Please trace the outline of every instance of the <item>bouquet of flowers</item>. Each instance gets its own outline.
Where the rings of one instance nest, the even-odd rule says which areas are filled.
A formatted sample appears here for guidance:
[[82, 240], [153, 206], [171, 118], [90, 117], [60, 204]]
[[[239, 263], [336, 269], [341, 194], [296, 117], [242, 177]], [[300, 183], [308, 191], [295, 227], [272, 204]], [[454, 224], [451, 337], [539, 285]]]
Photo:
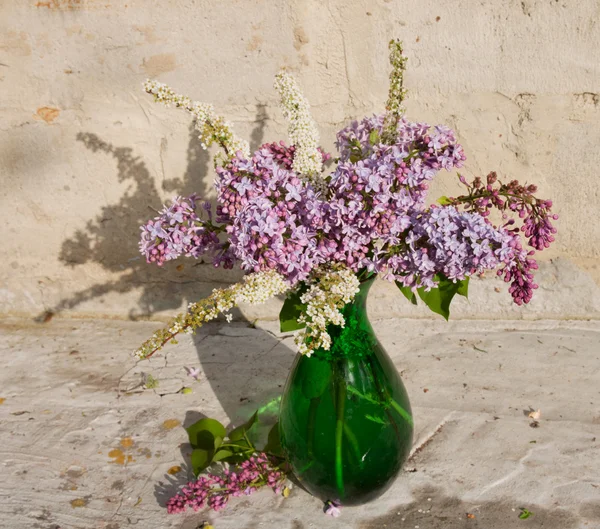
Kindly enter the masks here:
[[[406, 62], [400, 41], [390, 41], [390, 87], [385, 112], [352, 123], [337, 133], [335, 159], [319, 147], [319, 132], [294, 77], [281, 71], [274, 81], [289, 128], [289, 143], [267, 143], [251, 154], [248, 143], [234, 136], [232, 126], [207, 103], [194, 102], [156, 81], [147, 81], [143, 87], [159, 102], [187, 110], [193, 117], [204, 148], [216, 143], [223, 151], [215, 158], [217, 202], [216, 210], [195, 196], [177, 197], [141, 229], [140, 249], [147, 261], [158, 265], [181, 256], [210, 256], [216, 267], [232, 268], [237, 265], [247, 272], [242, 282], [213, 292], [208, 298], [190, 304], [187, 312], [174, 318], [166, 328], [158, 331], [135, 352], [141, 358], [147, 358], [182, 332], [192, 332], [204, 323], [226, 312], [239, 303], [261, 303], [276, 295], [287, 295], [280, 317], [283, 330], [304, 329], [295, 336], [300, 352], [307, 355], [331, 345], [328, 325], [344, 326], [341, 309], [353, 300], [361, 282], [376, 275], [393, 282], [413, 304], [419, 299], [447, 318], [450, 301], [455, 294], [466, 295], [468, 278], [493, 269], [509, 286], [508, 291], [517, 305], [529, 302], [536, 288], [533, 273], [537, 266], [532, 254], [549, 246], [554, 239], [552, 201], [535, 198], [536, 187], [513, 180], [503, 184], [494, 172], [470, 182], [458, 174], [466, 193], [456, 197], [443, 197], [434, 204], [426, 204], [428, 185], [441, 169], [448, 171], [462, 167], [466, 157], [451, 128], [410, 121], [404, 116], [405, 89], [402, 83]], [[490, 216], [493, 208], [500, 214]]]

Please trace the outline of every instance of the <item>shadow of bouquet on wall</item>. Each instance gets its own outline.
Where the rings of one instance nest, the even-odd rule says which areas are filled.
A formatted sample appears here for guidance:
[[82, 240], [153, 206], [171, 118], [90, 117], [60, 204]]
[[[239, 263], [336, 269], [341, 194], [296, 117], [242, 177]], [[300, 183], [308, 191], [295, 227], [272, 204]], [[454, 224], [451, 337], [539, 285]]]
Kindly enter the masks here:
[[[158, 312], [176, 309], [209, 294], [218, 283], [223, 284], [222, 274], [216, 273], [211, 263], [204, 260], [168, 262], [161, 269], [146, 263], [138, 249], [140, 226], [156, 215], [163, 202], [162, 196], [144, 161], [129, 147], [117, 146], [105, 141], [94, 133], [80, 132], [75, 139], [92, 152], [113, 158], [116, 163], [118, 184], [128, 183], [129, 187], [117, 203], [102, 207], [99, 214], [62, 243], [59, 260], [71, 269], [93, 261], [109, 272], [122, 274], [118, 279], [95, 284], [64, 299], [38, 316], [37, 321], [46, 321], [55, 314], [75, 308], [88, 301], [113, 293], [121, 294], [141, 290], [136, 307], [129, 310], [129, 318], [133, 320], [147, 318]], [[175, 195], [188, 196], [193, 193], [206, 198], [213, 181], [208, 176], [212, 165], [209, 154], [203, 149], [193, 124], [190, 124], [187, 151], [187, 166], [183, 176], [162, 180], [162, 190]], [[255, 119], [256, 124], [250, 136], [252, 147], [257, 148], [262, 144], [268, 117], [265, 104], [257, 104]], [[230, 272], [231, 282], [239, 281], [241, 272]], [[160, 149], [167, 149], [167, 140], [163, 138]]]
[[[110, 272], [122, 273], [118, 279], [93, 285], [70, 296], [48, 310], [55, 314], [78, 306], [87, 301], [111, 293], [125, 293], [141, 289], [136, 308], [129, 309], [129, 319], [147, 318], [154, 313], [180, 307], [183, 301], [188, 299], [186, 286], [195, 283], [200, 283], [202, 274], [195, 270], [191, 273], [183, 270], [204, 265], [201, 261], [182, 267], [177, 263], [169, 263], [162, 269], [148, 265], [138, 251], [139, 227], [154, 215], [163, 202], [156, 184], [143, 160], [129, 147], [120, 147], [104, 141], [94, 133], [79, 133], [76, 139], [92, 152], [111, 157], [117, 162], [117, 182], [129, 184], [128, 189], [117, 203], [103, 206], [99, 214], [63, 242], [59, 257], [60, 262], [72, 268], [93, 262]], [[209, 171], [209, 156], [202, 148], [194, 130], [191, 126], [187, 153], [188, 166], [182, 177], [163, 181], [163, 190], [178, 194], [191, 194], [194, 190], [201, 195], [206, 195], [208, 190], [205, 179], [197, 177]], [[165, 139], [160, 148], [167, 148]], [[211, 290], [207, 286], [203, 292]]]
[[[141, 291], [135, 305], [127, 312], [130, 320], [146, 319], [161, 311], [172, 311], [208, 295], [216, 287], [224, 287], [222, 271], [215, 270], [211, 262], [190, 259], [167, 262], [162, 268], [146, 263], [138, 248], [140, 226], [156, 215], [163, 202], [164, 191], [185, 196], [194, 193], [206, 197], [213, 180], [209, 174], [212, 165], [209, 155], [202, 147], [193, 124], [189, 128], [186, 169], [183, 176], [162, 180], [162, 194], [144, 161], [131, 147], [117, 146], [92, 133], [80, 132], [75, 139], [87, 149], [106, 158], [108, 168], [110, 162], [116, 163], [116, 182], [129, 184], [126, 191], [116, 203], [103, 206], [99, 213], [63, 242], [59, 257], [60, 261], [72, 269], [90, 263], [96, 263], [108, 272], [120, 274], [117, 279], [95, 284], [64, 299], [38, 317], [37, 321], [47, 321], [48, 316], [78, 307], [88, 301], [110, 294], [120, 294]], [[224, 411], [231, 420], [246, 419], [259, 407], [273, 400], [279, 394], [294, 356], [290, 349], [271, 333], [254, 328], [238, 311], [233, 313], [240, 322], [231, 327], [217, 322], [206, 327], [193, 339], [202, 370]], [[250, 135], [253, 150], [262, 145], [268, 116], [264, 104], [259, 104], [255, 116], [256, 125]], [[279, 346], [286, 352], [276, 362], [266, 353]], [[242, 275], [241, 271], [228, 271], [226, 275], [231, 282], [238, 281]], [[221, 346], [226, 343], [228, 369], [224, 371]], [[161, 148], [167, 149], [166, 139], [162, 139]], [[248, 379], [248, 384], [239, 384], [240, 379]]]

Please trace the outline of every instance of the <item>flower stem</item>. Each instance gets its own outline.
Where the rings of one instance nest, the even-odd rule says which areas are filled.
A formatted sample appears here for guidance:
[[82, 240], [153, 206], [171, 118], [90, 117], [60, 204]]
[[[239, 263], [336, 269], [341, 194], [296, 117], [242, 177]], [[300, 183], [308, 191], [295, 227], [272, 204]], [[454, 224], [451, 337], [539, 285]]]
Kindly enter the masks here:
[[344, 418], [346, 394], [346, 386], [342, 371], [341, 366], [338, 366], [337, 381], [336, 416], [335, 447], [335, 466], [336, 482], [338, 491], [339, 499], [343, 499], [345, 495], [343, 476], [342, 449], [342, 444], [344, 428]]
[[361, 456], [360, 449], [357, 438], [356, 437], [349, 427], [348, 424], [344, 424], [344, 433], [352, 449], [357, 460], [357, 464], [362, 467], [363, 463]]
[[[372, 354], [368, 359], [368, 363], [370, 367], [374, 383], [380, 398], [383, 403], [387, 403], [391, 401], [395, 403], [391, 398], [384, 385], [380, 382], [378, 374], [378, 367], [374, 360]], [[401, 436], [396, 423], [391, 415], [388, 407], [384, 405], [384, 412], [388, 419], [395, 433], [398, 440], [400, 440]], [[396, 404], [399, 408], [401, 407]]]
[[410, 424], [410, 426], [414, 426], [414, 422], [412, 416], [402, 407], [394, 400], [390, 398], [389, 402], [396, 412]]
[[315, 432], [316, 416], [321, 397], [315, 397], [310, 400], [308, 415], [307, 434], [307, 445], [308, 456], [312, 458], [313, 454], [314, 438]]

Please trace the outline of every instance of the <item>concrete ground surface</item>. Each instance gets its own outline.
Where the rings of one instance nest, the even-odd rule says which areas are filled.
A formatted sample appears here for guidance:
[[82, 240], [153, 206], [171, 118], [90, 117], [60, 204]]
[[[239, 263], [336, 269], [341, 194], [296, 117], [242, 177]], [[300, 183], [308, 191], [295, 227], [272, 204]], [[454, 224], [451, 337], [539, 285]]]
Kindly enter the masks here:
[[[0, 527], [14, 529], [125, 529], [197, 528], [209, 520], [216, 529], [400, 528], [423, 529], [600, 528], [600, 324], [596, 321], [491, 321], [385, 320], [373, 322], [377, 333], [401, 373], [412, 401], [416, 430], [413, 454], [391, 488], [379, 499], [361, 507], [343, 508], [340, 519], [325, 516], [322, 503], [295, 486], [287, 500], [266, 490], [248, 498], [232, 500], [226, 511], [168, 515], [163, 504], [188, 478], [186, 426], [204, 415], [235, 424], [280, 393], [294, 356], [291, 337], [278, 335], [276, 322], [212, 324], [148, 361], [137, 362], [129, 353], [155, 329], [159, 323], [100, 320], [54, 319], [42, 324], [12, 318], [0, 323], [0, 352], [3, 362], [0, 378]], [[202, 369], [198, 382], [187, 376], [185, 366]], [[542, 416], [535, 428], [526, 414], [540, 408]], [[160, 381], [156, 389], [142, 389], [149, 374]], [[534, 513], [527, 519], [519, 519], [522, 507]], [[183, 386], [192, 387], [192, 393], [179, 393]]]

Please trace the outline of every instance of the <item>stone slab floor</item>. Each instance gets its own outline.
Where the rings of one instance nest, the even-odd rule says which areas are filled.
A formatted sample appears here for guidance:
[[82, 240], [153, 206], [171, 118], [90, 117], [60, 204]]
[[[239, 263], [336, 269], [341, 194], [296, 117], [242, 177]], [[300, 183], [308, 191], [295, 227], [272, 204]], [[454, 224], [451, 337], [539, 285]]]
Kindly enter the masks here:
[[[412, 401], [416, 425], [414, 452], [392, 488], [381, 498], [362, 507], [344, 508], [341, 518], [334, 519], [322, 514], [322, 503], [295, 486], [287, 500], [266, 490], [250, 498], [233, 500], [224, 512], [168, 516], [163, 506], [166, 499], [188, 478], [186, 433], [183, 427], [203, 416], [215, 417], [227, 424], [239, 422], [265, 403], [276, 402], [294, 357], [291, 337], [278, 335], [275, 322], [215, 324], [169, 348], [161, 356], [137, 363], [129, 353], [157, 327], [158, 323], [54, 319], [44, 324], [5, 319], [0, 326], [0, 527], [14, 529], [127, 529], [195, 528], [210, 520], [216, 529], [398, 528], [423, 529], [600, 528], [600, 323], [592, 322], [391, 320], [374, 322], [374, 327], [402, 374]], [[542, 410], [538, 427], [533, 428], [527, 414], [530, 409]], [[202, 368], [198, 382], [187, 376], [185, 366]], [[156, 389], [142, 389], [148, 374], [160, 381]], [[534, 513], [529, 519], [518, 519], [522, 507]], [[180, 393], [183, 386], [192, 387], [192, 393]]]

